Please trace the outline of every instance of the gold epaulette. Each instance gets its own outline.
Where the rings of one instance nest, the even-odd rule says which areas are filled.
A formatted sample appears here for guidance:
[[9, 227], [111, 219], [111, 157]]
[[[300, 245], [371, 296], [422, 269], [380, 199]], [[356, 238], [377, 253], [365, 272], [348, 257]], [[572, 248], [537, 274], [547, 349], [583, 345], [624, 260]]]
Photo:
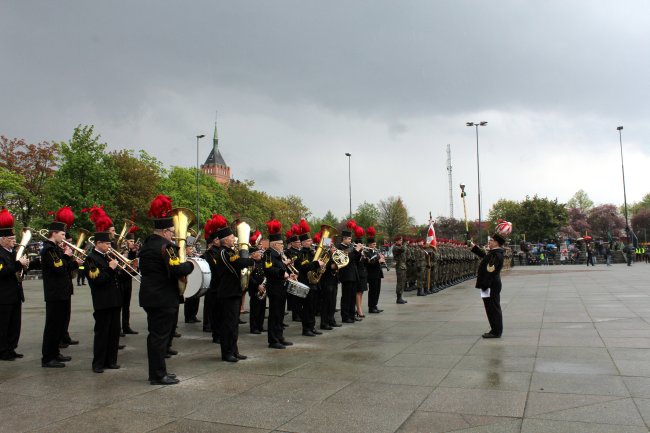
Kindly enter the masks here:
[[170, 257], [169, 261], [169, 265], [172, 266], [176, 266], [180, 265], [180, 259], [177, 257], [173, 257], [175, 258]]
[[0, 263], [0, 270], [2, 270], [4, 266], [4, 264], [2, 263]]
[[233, 262], [239, 259], [240, 256], [237, 254], [234, 255], [229, 258], [230, 262]]
[[305, 261], [301, 262], [301, 266], [303, 266], [307, 264], [309, 264], [310, 261], [308, 260], [303, 260]]
[[53, 262], [54, 267], [58, 268], [59, 267], [63, 266], [63, 263], [61, 259], [59, 258], [58, 260]]
[[100, 275], [100, 271], [99, 268], [91, 268], [91, 269], [88, 273], [88, 275], [90, 279], [94, 279], [98, 277]]

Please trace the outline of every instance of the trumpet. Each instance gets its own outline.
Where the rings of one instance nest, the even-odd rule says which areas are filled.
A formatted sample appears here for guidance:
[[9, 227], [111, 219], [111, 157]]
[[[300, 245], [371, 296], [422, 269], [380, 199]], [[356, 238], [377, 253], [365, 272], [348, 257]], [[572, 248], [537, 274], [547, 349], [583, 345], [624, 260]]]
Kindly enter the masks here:
[[[73, 254], [74, 257], [80, 260], [84, 260], [87, 256], [86, 252], [82, 249], [64, 239], [62, 242], [77, 254]], [[39, 235], [45, 239], [49, 240], [48, 234], [50, 230], [46, 229], [42, 229], [38, 231]]]
[[[126, 272], [135, 280], [140, 283], [142, 275], [138, 271], [132, 263], [138, 259], [130, 260], [111, 247], [108, 248], [107, 254], [109, 257], [116, 260], [119, 268]], [[95, 245], [92, 236], [87, 240], [94, 247]]]
[[[297, 269], [295, 267], [293, 263], [296, 260], [294, 259], [287, 264], [286, 265], [289, 271], [297, 276], [299, 273]], [[280, 252], [281, 258], [283, 262], [287, 262], [285, 261], [289, 260], [284, 253], [285, 252]]]

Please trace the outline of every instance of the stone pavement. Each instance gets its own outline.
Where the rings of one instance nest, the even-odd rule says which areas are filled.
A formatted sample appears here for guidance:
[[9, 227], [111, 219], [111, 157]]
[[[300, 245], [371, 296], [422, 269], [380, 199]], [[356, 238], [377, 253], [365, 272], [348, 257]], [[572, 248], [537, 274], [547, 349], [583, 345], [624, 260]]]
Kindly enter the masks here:
[[503, 299], [505, 330], [501, 340], [485, 340], [479, 337], [488, 328], [478, 291], [468, 282], [427, 297], [408, 296], [409, 304], [400, 307], [394, 303], [394, 271], [385, 279], [380, 305], [385, 312], [314, 338], [299, 337], [300, 325], [292, 322], [286, 336], [297, 344], [285, 350], [267, 349], [265, 335], [249, 335], [247, 325], [241, 325], [240, 350], [250, 358], [233, 365], [220, 361], [218, 350], [198, 324], [178, 326], [183, 336], [173, 345], [181, 353], [169, 362], [170, 371], [177, 373], [182, 383], [167, 387], [147, 384], [145, 315], [133, 299], [132, 326], [141, 334], [120, 339], [128, 345], [120, 354], [121, 369], [98, 374], [91, 373], [92, 311], [88, 287], [75, 287], [71, 335], [82, 343], [62, 351], [74, 358], [64, 370], [40, 368], [40, 346], [44, 319], [41, 282], [27, 282], [22, 335], [18, 351], [25, 354], [25, 359], [0, 363], [0, 432], [170, 432], [423, 432], [626, 433], [647, 432], [650, 418], [650, 265], [636, 264], [631, 268], [621, 265], [591, 268], [568, 266], [514, 268], [504, 279]]

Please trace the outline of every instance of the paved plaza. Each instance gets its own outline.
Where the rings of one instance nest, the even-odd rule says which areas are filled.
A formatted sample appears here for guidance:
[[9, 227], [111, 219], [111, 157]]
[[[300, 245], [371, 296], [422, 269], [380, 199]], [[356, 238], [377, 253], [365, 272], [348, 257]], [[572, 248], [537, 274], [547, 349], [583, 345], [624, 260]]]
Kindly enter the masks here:
[[589, 268], [581, 266], [517, 267], [505, 274], [502, 297], [505, 327], [503, 339], [484, 340], [479, 336], [488, 329], [479, 293], [469, 281], [425, 298], [407, 294], [408, 305], [394, 304], [394, 271], [387, 274], [379, 305], [385, 312], [314, 338], [300, 336], [300, 324], [291, 321], [286, 336], [296, 344], [286, 350], [267, 349], [266, 335], [249, 335], [247, 324], [240, 327], [240, 351], [250, 359], [234, 364], [222, 362], [216, 345], [201, 330], [201, 324], [179, 324], [180, 337], [173, 346], [181, 353], [169, 360], [169, 371], [177, 373], [182, 382], [174, 386], [152, 386], [147, 382], [145, 314], [133, 299], [131, 326], [141, 334], [120, 339], [127, 345], [118, 358], [122, 368], [95, 375], [91, 370], [93, 318], [88, 286], [74, 288], [71, 335], [82, 342], [62, 351], [74, 359], [63, 369], [40, 368], [40, 348], [44, 318], [41, 281], [26, 281], [26, 301], [23, 311], [23, 330], [18, 351], [25, 354], [25, 359], [0, 363], [0, 432], [92, 433], [123, 432], [360, 432], [422, 432], [625, 433], [648, 432], [650, 413], [650, 266], [640, 263], [630, 267], [620, 265]]

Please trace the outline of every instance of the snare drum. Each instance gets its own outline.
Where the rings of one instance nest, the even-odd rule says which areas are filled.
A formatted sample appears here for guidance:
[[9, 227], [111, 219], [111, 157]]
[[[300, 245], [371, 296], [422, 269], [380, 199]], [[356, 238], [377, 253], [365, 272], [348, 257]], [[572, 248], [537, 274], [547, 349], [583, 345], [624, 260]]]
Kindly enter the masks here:
[[199, 257], [194, 257], [186, 259], [188, 262], [192, 262], [194, 265], [194, 271], [187, 276], [187, 284], [184, 296], [186, 299], [191, 298], [198, 298], [204, 295], [208, 290], [210, 286], [211, 276], [211, 271], [207, 261]]
[[288, 293], [301, 298], [306, 298], [310, 290], [310, 287], [304, 284], [294, 280], [286, 280], [286, 288]]

